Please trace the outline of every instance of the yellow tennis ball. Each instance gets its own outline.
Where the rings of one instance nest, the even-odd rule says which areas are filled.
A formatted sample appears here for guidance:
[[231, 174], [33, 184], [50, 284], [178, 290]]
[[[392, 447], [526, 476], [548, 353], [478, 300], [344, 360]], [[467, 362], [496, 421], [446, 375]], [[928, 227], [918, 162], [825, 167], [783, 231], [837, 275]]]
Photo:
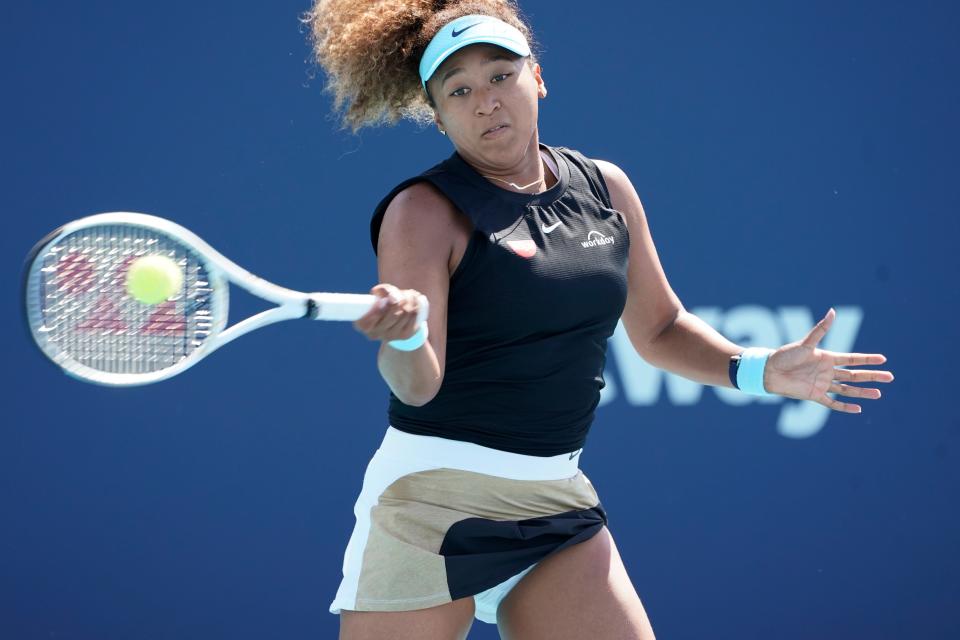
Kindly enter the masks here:
[[164, 255], [147, 255], [134, 260], [128, 268], [126, 282], [126, 289], [129, 295], [140, 302], [151, 305], [158, 304], [179, 292], [183, 282], [183, 272], [174, 260]]

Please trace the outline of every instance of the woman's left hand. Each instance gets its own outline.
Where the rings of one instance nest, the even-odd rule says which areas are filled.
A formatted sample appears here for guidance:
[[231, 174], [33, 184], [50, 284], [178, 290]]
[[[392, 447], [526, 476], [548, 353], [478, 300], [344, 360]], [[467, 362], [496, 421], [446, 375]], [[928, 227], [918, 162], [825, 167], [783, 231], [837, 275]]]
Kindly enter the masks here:
[[839, 353], [818, 349], [818, 345], [829, 329], [836, 315], [835, 310], [831, 308], [823, 319], [813, 328], [803, 340], [782, 346], [769, 356], [764, 371], [763, 383], [766, 391], [791, 398], [814, 401], [831, 409], [851, 413], [861, 413], [861, 406], [838, 401], [825, 394], [830, 393], [856, 398], [880, 399], [880, 389], [851, 386], [844, 382], [890, 382], [895, 378], [890, 371], [836, 369], [843, 366], [878, 365], [887, 361], [883, 354]]

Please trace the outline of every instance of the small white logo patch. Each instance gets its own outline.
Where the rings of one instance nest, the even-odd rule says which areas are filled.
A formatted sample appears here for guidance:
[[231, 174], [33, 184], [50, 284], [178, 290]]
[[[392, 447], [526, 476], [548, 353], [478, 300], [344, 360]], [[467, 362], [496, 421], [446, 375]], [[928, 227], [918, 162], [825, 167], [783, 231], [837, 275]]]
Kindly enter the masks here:
[[610, 245], [615, 243], [615, 239], [612, 237], [605, 236], [601, 233], [597, 231], [589, 231], [586, 241], [581, 242], [581, 244], [584, 248], [605, 245]]
[[542, 230], [545, 234], [549, 234], [550, 233], [558, 227], [561, 223], [560, 220], [552, 225], [548, 226], [544, 225], [541, 226]]

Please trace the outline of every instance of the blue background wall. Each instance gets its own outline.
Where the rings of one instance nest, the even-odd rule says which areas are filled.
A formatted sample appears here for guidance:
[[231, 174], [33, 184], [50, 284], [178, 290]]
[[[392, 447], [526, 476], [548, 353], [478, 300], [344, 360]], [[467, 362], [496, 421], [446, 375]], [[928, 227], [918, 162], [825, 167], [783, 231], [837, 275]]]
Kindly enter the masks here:
[[[885, 353], [897, 379], [859, 415], [829, 413], [813, 403], [767, 402], [695, 384], [645, 367], [619, 335], [611, 341], [605, 395], [581, 462], [610, 513], [610, 527], [660, 638], [960, 638], [960, 420], [954, 407], [958, 300], [958, 11], [954, 3], [861, 1], [636, 3], [566, 4], [529, 0], [523, 4], [538, 34], [550, 96], [541, 104], [541, 139], [621, 164], [640, 192], [666, 273], [685, 305], [741, 344], [776, 346], [800, 337], [833, 305], [839, 315], [824, 348]], [[449, 155], [448, 140], [407, 124], [354, 137], [337, 130], [297, 19], [306, 1], [133, 3], [12, 3], [0, 27], [3, 67], [0, 267], [5, 341], [0, 442], [0, 638], [334, 638], [338, 619], [325, 611], [336, 590], [363, 469], [385, 430], [387, 389], [375, 368], [376, 346], [344, 324], [285, 323], [248, 335], [176, 379], [146, 388], [119, 390], [85, 385], [64, 377], [35, 351], [20, 319], [19, 277], [23, 258], [35, 240], [65, 221], [102, 210], [142, 211], [175, 219], [252, 272], [292, 288], [366, 292], [378, 280], [367, 233], [370, 209], [392, 185]], [[235, 319], [260, 305], [238, 293]], [[496, 638], [495, 628], [476, 622], [471, 638]]]

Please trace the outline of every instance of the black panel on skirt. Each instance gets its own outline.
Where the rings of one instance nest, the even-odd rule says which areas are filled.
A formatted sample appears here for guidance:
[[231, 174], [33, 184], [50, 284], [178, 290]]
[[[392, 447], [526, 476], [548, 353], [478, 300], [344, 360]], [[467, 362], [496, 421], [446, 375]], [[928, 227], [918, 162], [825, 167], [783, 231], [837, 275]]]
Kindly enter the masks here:
[[467, 518], [452, 525], [445, 536], [440, 551], [445, 558], [448, 585], [453, 599], [475, 595], [500, 583], [555, 552], [588, 539], [597, 533], [607, 522], [607, 514], [600, 503], [591, 508], [518, 521], [496, 521], [483, 518]]

